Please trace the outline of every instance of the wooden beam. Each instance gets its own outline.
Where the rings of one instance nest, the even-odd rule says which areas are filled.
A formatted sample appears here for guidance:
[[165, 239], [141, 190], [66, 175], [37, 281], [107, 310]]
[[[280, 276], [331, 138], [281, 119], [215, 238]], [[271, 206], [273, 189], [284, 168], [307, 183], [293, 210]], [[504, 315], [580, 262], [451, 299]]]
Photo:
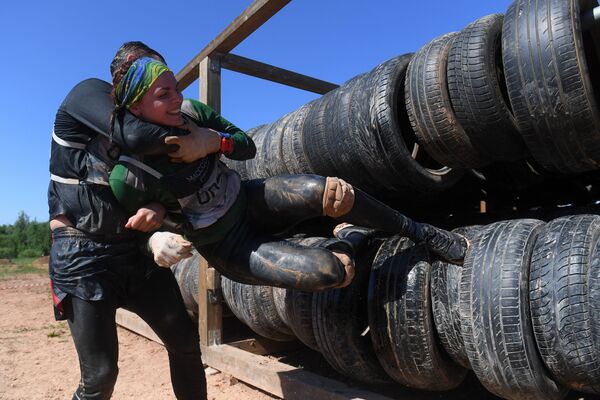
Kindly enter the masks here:
[[201, 257], [200, 259], [198, 285], [199, 327], [200, 344], [203, 346], [210, 346], [222, 344], [222, 307], [220, 299], [220, 280], [219, 275], [214, 269], [210, 267], [205, 259]]
[[317, 79], [291, 71], [253, 60], [233, 54], [214, 55], [219, 58], [221, 67], [233, 71], [275, 82], [320, 94], [324, 94], [338, 87], [338, 85]]
[[[233, 376], [240, 380], [274, 395], [291, 400], [297, 399], [301, 400], [310, 399], [337, 400], [347, 399], [392, 400], [392, 399], [363, 390], [352, 388], [335, 380], [329, 379], [277, 361], [272, 358], [254, 354], [230, 345], [213, 345], [211, 346], [201, 346], [203, 363], [215, 369]], [[145, 322], [135, 314], [123, 309], [117, 309], [117, 323], [125, 328], [161, 344], [160, 340]], [[406, 399], [416, 400], [421, 398], [407, 396]]]
[[304, 400], [308, 399], [331, 400], [363, 399], [376, 400], [393, 400], [387, 397], [363, 390], [352, 388], [347, 385], [283, 363], [270, 358], [253, 354], [229, 345], [202, 347], [202, 360], [211, 367], [231, 375], [241, 380], [276, 396], [290, 400]]
[[158, 343], [162, 345], [163, 343], [149, 325], [136, 314], [123, 308], [116, 309], [116, 314], [115, 319], [117, 324], [133, 332], [145, 337]]
[[229, 26], [214, 39], [184, 67], [177, 73], [176, 77], [181, 90], [185, 89], [198, 78], [198, 67], [201, 61], [215, 52], [228, 53], [286, 5], [291, 1], [289, 0], [254, 0]]
[[200, 101], [210, 106], [218, 113], [220, 113], [221, 101], [221, 71], [219, 62], [217, 58], [211, 56], [203, 59], [199, 65], [200, 91], [199, 89], [200, 97]]
[[265, 355], [283, 352], [284, 351], [296, 350], [304, 346], [298, 340], [283, 342], [271, 340], [263, 337], [258, 336], [254, 338], [246, 339], [226, 343], [229, 345], [248, 352], [258, 355]]

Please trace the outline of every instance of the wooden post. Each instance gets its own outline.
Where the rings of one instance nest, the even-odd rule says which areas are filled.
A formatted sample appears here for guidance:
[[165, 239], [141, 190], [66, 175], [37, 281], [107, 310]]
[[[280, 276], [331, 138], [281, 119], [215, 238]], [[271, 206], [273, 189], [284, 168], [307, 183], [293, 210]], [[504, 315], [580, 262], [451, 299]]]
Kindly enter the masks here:
[[222, 344], [222, 311], [220, 281], [220, 276], [214, 268], [210, 267], [204, 258], [200, 258], [198, 284], [199, 330], [200, 342], [202, 346], [210, 346]]
[[[202, 346], [208, 346], [217, 345], [222, 343], [222, 310], [220, 288], [220, 277], [217, 271], [210, 267], [204, 258], [201, 258], [198, 281], [199, 330], [200, 342]], [[200, 101], [210, 106], [218, 113], [220, 113], [221, 91], [221, 81], [220, 74], [221, 70], [218, 58], [206, 57], [199, 63]]]
[[200, 101], [206, 104], [212, 108], [218, 113], [220, 113], [221, 99], [221, 73], [220, 58], [213, 56], [209, 56], [202, 60], [199, 65]]

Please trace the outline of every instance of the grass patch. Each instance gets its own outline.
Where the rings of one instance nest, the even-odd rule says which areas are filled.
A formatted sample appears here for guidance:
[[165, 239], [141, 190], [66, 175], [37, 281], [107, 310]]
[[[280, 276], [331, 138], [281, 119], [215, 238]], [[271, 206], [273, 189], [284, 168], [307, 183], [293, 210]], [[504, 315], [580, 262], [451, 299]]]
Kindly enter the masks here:
[[33, 265], [33, 261], [37, 259], [36, 257], [27, 258], [15, 258], [10, 260], [10, 264], [0, 265], [0, 280], [4, 280], [14, 278], [26, 274], [34, 274], [42, 276], [47, 275], [47, 266], [37, 266]]

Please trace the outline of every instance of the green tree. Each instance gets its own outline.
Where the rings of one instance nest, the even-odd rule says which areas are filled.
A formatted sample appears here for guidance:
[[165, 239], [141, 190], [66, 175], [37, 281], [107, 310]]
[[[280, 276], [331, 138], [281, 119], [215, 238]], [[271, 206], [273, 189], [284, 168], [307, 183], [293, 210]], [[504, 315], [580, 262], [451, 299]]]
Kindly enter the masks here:
[[0, 225], [0, 258], [11, 258], [19, 256], [25, 256], [34, 257], [49, 254], [51, 243], [51, 233], [47, 222], [42, 222], [32, 221], [28, 215], [22, 210], [13, 225]]

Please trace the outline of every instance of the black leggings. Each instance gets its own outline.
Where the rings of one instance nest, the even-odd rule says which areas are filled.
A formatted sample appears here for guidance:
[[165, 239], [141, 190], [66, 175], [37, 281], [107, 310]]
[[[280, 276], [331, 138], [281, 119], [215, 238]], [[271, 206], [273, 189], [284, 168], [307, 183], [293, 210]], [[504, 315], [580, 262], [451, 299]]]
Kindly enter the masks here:
[[177, 284], [170, 270], [166, 269], [154, 269], [141, 288], [127, 298], [125, 304], [116, 304], [115, 300], [108, 299], [95, 301], [83, 300], [70, 295], [64, 303], [64, 310], [79, 357], [81, 373], [81, 381], [73, 399], [110, 399], [117, 377], [118, 344], [115, 317], [116, 307], [121, 306], [137, 314], [147, 322], [164, 343], [168, 353], [172, 384], [176, 396], [178, 400], [206, 399], [206, 382], [200, 354], [199, 341], [197, 330], [186, 312]]
[[[282, 175], [265, 179], [256, 179], [245, 182], [243, 188], [247, 197], [247, 208], [245, 216], [229, 231], [224, 239], [216, 243], [196, 247], [212, 266], [228, 278], [244, 283], [294, 288], [310, 291], [324, 290], [336, 286], [343, 281], [345, 274], [344, 266], [330, 250], [343, 248], [336, 239], [320, 242], [315, 246], [306, 246], [297, 240], [283, 240], [275, 234], [283, 231], [305, 220], [323, 215], [323, 194], [325, 190], [325, 178], [317, 175]], [[449, 261], [462, 261], [467, 244], [462, 237], [426, 224], [418, 223], [380, 202], [359, 189], [354, 187], [355, 197], [352, 209], [337, 220], [393, 234], [399, 233], [412, 239], [416, 242], [425, 242], [431, 250]]]
[[322, 200], [325, 184], [325, 178], [312, 175], [290, 175], [246, 181], [241, 188], [247, 198], [247, 209], [243, 218], [239, 220], [221, 241], [207, 245], [195, 246], [213, 267], [228, 278], [244, 283], [289, 287], [311, 291], [321, 290], [332, 287], [343, 281], [345, 274], [344, 266], [325, 245], [335, 246], [335, 240], [315, 246], [305, 246], [294, 240], [282, 240], [277, 234], [307, 219], [314, 218], [322, 215]]
[[[245, 216], [229, 231], [224, 239], [216, 243], [196, 247], [212, 266], [228, 278], [244, 283], [296, 288], [309, 291], [322, 290], [336, 286], [343, 281], [345, 274], [344, 266], [330, 250], [344, 248], [340, 240], [321, 241], [315, 246], [306, 246], [295, 240], [283, 240], [275, 235], [305, 220], [323, 215], [323, 200], [326, 178], [318, 175], [283, 175], [274, 177], [247, 181], [242, 188], [247, 196], [247, 210]], [[462, 237], [426, 224], [417, 223], [358, 189], [354, 187], [355, 199], [350, 211], [337, 220], [393, 234], [398, 233], [420, 242], [425, 242], [431, 250], [449, 260], [463, 260], [466, 243]]]

